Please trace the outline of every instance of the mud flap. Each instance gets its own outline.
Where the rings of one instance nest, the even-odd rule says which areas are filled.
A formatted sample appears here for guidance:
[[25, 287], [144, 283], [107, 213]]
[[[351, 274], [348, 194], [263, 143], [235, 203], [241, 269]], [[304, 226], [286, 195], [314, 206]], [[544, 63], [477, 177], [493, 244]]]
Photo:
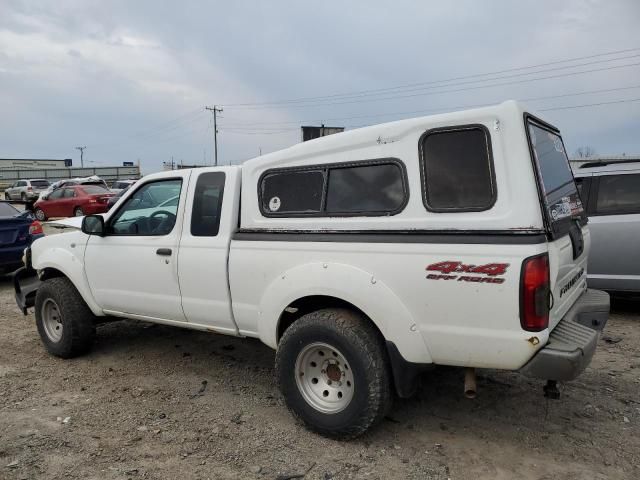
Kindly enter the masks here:
[[13, 277], [16, 303], [25, 316], [28, 314], [28, 308], [35, 306], [35, 299], [36, 293], [41, 283], [40, 279], [38, 278], [37, 273], [34, 269], [27, 267], [23, 267], [14, 272]]

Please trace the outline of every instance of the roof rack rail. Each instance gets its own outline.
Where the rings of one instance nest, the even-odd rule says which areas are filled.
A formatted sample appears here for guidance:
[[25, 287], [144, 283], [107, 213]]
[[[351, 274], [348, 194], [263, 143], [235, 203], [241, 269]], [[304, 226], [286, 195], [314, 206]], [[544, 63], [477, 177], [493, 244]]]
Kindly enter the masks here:
[[626, 159], [624, 160], [603, 160], [591, 161], [583, 164], [578, 168], [584, 168], [597, 167], [609, 165], [614, 164], [618, 164], [639, 163], [640, 159]]

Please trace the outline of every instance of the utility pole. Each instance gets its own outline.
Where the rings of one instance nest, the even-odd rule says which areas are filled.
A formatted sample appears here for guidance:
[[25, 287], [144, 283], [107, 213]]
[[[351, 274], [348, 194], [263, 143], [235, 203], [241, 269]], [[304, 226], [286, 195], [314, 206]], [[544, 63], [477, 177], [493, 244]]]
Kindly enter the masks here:
[[84, 166], [83, 161], [83, 152], [85, 148], [86, 150], [86, 146], [79, 146], [74, 148], [78, 150], [81, 152], [81, 168], [85, 167]]
[[217, 113], [223, 112], [223, 109], [218, 107], [215, 105], [212, 107], [205, 106], [206, 110], [212, 111], [213, 115], [214, 123], [214, 165], [216, 166], [218, 165], [217, 156], [217, 132], [218, 134], [217, 125]]

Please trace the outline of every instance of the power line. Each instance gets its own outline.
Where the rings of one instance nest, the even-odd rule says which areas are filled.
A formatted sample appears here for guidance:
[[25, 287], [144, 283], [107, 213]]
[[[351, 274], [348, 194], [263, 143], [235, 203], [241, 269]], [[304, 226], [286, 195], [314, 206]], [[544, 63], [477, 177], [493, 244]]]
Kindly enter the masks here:
[[[267, 102], [245, 103], [229, 103], [224, 105], [228, 107], [265, 106], [287, 103], [294, 103], [317, 100], [336, 99], [342, 97], [349, 97], [367, 94], [372, 94], [436, 84], [441, 83], [448, 83], [454, 81], [513, 72], [521, 70], [525, 70], [559, 64], [600, 57], [633, 52], [640, 50], [639, 48], [626, 49], [597, 54], [566, 59], [527, 66], [505, 69], [491, 72], [479, 73], [438, 80], [408, 84], [398, 86], [349, 92], [337, 94], [309, 97], [303, 97], [292, 99]], [[590, 63], [608, 62], [627, 58], [621, 57]], [[561, 68], [571, 68], [581, 66], [579, 65], [572, 65]], [[531, 74], [541, 72], [527, 72], [519, 75]]]
[[[600, 106], [627, 103], [634, 103], [640, 100], [640, 98], [635, 98], [631, 99], [623, 99], [604, 102], [554, 107], [535, 110], [540, 112], [562, 110]], [[481, 104], [465, 105], [454, 107], [448, 107], [420, 111], [420, 113], [430, 113], [454, 111], [459, 109], [478, 108], [493, 105], [490, 103]], [[283, 134], [299, 129], [297, 128], [290, 128], [292, 129], [287, 129], [267, 131], [242, 131], [228, 132], [239, 135], [260, 135]], [[364, 125], [349, 125], [348, 128], [360, 128], [370, 126], [366, 124]], [[407, 112], [410, 113], [419, 113], [417, 112]]]
[[[166, 134], [184, 125], [194, 122], [205, 111], [201, 106], [200, 108], [192, 110], [170, 120], [161, 123], [149, 129], [130, 135], [122, 137], [122, 142], [128, 142], [140, 139], [144, 140], [159, 134]], [[101, 147], [109, 146], [117, 140], [112, 140], [114, 141], [91, 145], [92, 148], [103, 148]]]
[[[271, 129], [276, 129], [276, 126], [294, 125], [298, 125], [306, 123], [330, 122], [368, 118], [384, 117], [389, 116], [428, 113], [435, 111], [454, 110], [468, 108], [474, 108], [489, 105], [496, 102], [486, 102], [486, 103], [470, 105], [445, 107], [437, 109], [423, 110], [425, 109], [417, 110], [368, 115], [359, 115], [355, 116], [300, 120], [287, 122], [266, 122], [231, 125], [220, 125], [225, 130], [234, 129], [259, 130], [261, 125], [272, 125]], [[596, 94], [635, 89], [640, 88], [640, 84], [637, 85], [595, 90], [537, 97], [532, 97], [519, 99], [519, 101], [527, 102], [531, 102], [570, 97], [576, 96]], [[263, 128], [269, 129], [267, 126]]]
[[554, 107], [543, 109], [538, 110], [540, 111], [549, 111], [564, 110], [580, 108], [599, 106], [616, 104], [627, 103], [632, 103], [640, 101], [640, 98], [636, 98], [632, 99], [629, 99], [613, 101], [577, 105]]
[[[336, 105], [354, 104], [419, 97], [452, 93], [504, 86], [533, 82], [537, 81], [578, 75], [595, 72], [606, 71], [622, 68], [639, 66], [640, 62], [636, 63], [592, 69], [575, 72], [571, 72], [534, 78], [523, 79], [485, 85], [472, 86], [456, 89], [429, 92], [417, 93], [406, 95], [397, 95], [379, 98], [362, 98], [357, 100], [341, 101], [304, 105], [299, 104], [291, 105], [275, 105], [269, 108], [275, 109], [280, 108], [305, 108]], [[444, 87], [435, 87], [439, 89]]]

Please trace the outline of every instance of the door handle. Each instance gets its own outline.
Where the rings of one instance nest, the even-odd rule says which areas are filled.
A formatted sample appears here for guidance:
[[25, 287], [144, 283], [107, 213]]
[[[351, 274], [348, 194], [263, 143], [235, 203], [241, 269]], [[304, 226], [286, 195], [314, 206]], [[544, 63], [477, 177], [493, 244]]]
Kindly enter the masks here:
[[169, 248], [159, 248], [156, 250], [156, 254], [158, 255], [169, 256], [172, 254], [172, 250]]

